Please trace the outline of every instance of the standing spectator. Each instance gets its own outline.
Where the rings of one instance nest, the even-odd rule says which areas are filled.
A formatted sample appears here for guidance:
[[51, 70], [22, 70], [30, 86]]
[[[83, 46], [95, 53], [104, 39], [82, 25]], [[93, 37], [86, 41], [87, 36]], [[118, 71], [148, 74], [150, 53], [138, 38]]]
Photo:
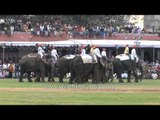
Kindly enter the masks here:
[[44, 22], [44, 27], [43, 31], [46, 37], [48, 36], [48, 31], [47, 22]]
[[22, 24], [23, 24], [21, 19], [18, 19], [17, 21], [18, 31], [22, 31]]
[[35, 29], [37, 37], [38, 36], [40, 36], [40, 27], [39, 23], [36, 23]]
[[10, 29], [11, 35], [13, 35], [14, 30], [14, 26], [12, 25], [11, 24]]
[[44, 36], [44, 26], [41, 22], [40, 24], [40, 35], [43, 36]]
[[152, 79], [154, 79], [154, 80], [158, 78], [158, 76], [156, 72], [154, 72], [150, 75], [152, 75]]
[[159, 66], [159, 60], [156, 60], [156, 64], [155, 62], [156, 67]]
[[11, 62], [9, 65], [8, 69], [9, 73], [9, 78], [12, 78], [13, 77], [14, 67], [13, 63]]
[[8, 76], [8, 71], [7, 70], [8, 68], [6, 62], [4, 62], [2, 66], [3, 72], [2, 70], [3, 74], [4, 77]]

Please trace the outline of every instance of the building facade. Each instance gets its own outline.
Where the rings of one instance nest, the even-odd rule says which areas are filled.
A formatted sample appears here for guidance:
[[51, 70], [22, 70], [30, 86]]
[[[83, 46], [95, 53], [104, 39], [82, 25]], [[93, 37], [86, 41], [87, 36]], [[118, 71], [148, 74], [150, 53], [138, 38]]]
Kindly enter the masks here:
[[144, 15], [144, 27], [152, 27], [150, 28], [154, 27], [155, 32], [158, 28], [159, 26], [160, 28], [160, 15]]

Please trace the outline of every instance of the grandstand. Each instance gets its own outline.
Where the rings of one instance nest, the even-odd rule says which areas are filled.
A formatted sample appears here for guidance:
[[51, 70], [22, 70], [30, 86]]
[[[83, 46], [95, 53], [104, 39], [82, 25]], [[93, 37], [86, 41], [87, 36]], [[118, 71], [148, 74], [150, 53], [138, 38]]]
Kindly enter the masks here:
[[[143, 29], [140, 29], [136, 26], [129, 23], [123, 26], [123, 16], [107, 16], [103, 15], [91, 16], [77, 16], [79, 15], [73, 16], [59, 16], [58, 20], [56, 16], [31, 16], [20, 16], [11, 16], [7, 18], [5, 16], [1, 16], [0, 23], [0, 29], [1, 27], [0, 36], [0, 56], [5, 50], [5, 57], [12, 56], [21, 56], [25, 54], [29, 53], [33, 51], [31, 48], [35, 46], [35, 44], [40, 43], [47, 45], [63, 46], [67, 47], [72, 45], [91, 44], [95, 44], [101, 47], [107, 47], [107, 52], [111, 50], [114, 54], [122, 53], [125, 45], [129, 43], [129, 47], [135, 44], [139, 45], [138, 46], [137, 50], [141, 58], [145, 60], [145, 56], [149, 54], [149, 55], [153, 62], [157, 59], [160, 59], [160, 41], [159, 43], [160, 38], [157, 31], [153, 30], [152, 27], [147, 27]], [[43, 29], [43, 35], [37, 33], [40, 32], [40, 26], [47, 29]], [[72, 21], [72, 23], [67, 22], [67, 20]], [[101, 22], [97, 19], [103, 19]], [[95, 23], [96, 20], [101, 23]], [[9, 48], [11, 47], [15, 48], [15, 50]], [[22, 48], [17, 49], [20, 45]], [[89, 22], [91, 24], [83, 24]], [[7, 46], [3, 47], [4, 43]], [[55, 19], [50, 19], [53, 17]], [[117, 24], [122, 23], [119, 25]], [[92, 25], [91, 23], [92, 20]]]

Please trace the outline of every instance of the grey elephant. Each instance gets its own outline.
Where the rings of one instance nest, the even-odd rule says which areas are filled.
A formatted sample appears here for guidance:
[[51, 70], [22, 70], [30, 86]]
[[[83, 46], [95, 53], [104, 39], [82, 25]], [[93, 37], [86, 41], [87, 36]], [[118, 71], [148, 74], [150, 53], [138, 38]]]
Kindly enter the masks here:
[[[137, 72], [138, 74], [138, 68], [142, 68], [141, 64], [140, 63], [136, 63], [136, 59], [134, 58], [135, 57], [129, 54], [130, 55], [122, 54], [121, 54], [116, 56], [115, 57], [112, 62], [113, 64], [113, 70], [115, 74], [116, 72], [118, 79], [119, 77], [119, 82], [124, 82], [122, 79], [122, 78], [121, 74], [125, 72], [127, 72], [128, 76], [127, 82], [132, 82], [130, 81], [131, 77], [132, 72], [135, 78], [135, 82], [138, 82], [138, 77], [139, 79]], [[139, 69], [141, 70], [141, 73], [143, 73], [143, 69]]]
[[76, 55], [73, 55], [69, 54], [71, 55], [66, 55], [62, 57], [57, 60], [55, 65], [56, 67], [57, 69], [58, 67], [59, 78], [59, 82], [62, 83], [63, 81], [63, 79], [66, 74], [66, 73], [70, 73], [70, 64], [73, 59], [75, 56]]
[[74, 57], [74, 58], [71, 63], [71, 79], [70, 77], [69, 83], [72, 84], [75, 79], [76, 84], [77, 83], [82, 83], [91, 73], [92, 83], [97, 83], [101, 82], [102, 74], [106, 72], [102, 72], [106, 66], [107, 62], [107, 59], [99, 58], [97, 56], [97, 60], [96, 62], [92, 62], [92, 57], [90, 55], [80, 56], [81, 55]]
[[51, 56], [47, 54], [43, 56], [42, 60], [40, 56], [38, 53], [30, 53], [30, 54], [23, 56], [19, 61], [20, 73], [19, 82], [23, 82], [22, 77], [23, 79], [23, 74], [26, 73], [28, 73], [28, 81], [31, 82], [32, 82], [30, 75], [31, 72], [35, 72], [36, 74], [36, 80], [39, 81], [40, 79], [40, 75], [42, 79], [42, 82], [45, 82], [45, 70], [49, 71], [48, 81], [50, 81], [51, 77], [53, 82], [54, 80], [53, 75], [54, 65], [55, 67], [54, 61], [52, 62]]

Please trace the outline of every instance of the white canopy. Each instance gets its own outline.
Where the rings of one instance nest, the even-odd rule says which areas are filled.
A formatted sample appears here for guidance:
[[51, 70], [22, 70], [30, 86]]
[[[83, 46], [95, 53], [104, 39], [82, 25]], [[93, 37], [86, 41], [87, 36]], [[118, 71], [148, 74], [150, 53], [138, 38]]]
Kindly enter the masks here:
[[126, 44], [130, 45], [128, 46], [132, 46], [138, 43], [139, 47], [143, 47], [160, 48], [160, 41], [156, 41], [142, 40], [137, 40], [139, 41], [133, 40], [102, 40], [104, 39], [96, 40], [91, 40], [87, 39], [89, 40], [79, 39], [69, 39], [71, 40], [60, 41], [44, 42], [15, 42], [17, 41], [13, 42], [5, 42], [1, 41], [0, 44], [6, 43], [4, 44], [9, 45], [13, 44], [11, 45], [16, 46], [33, 46], [38, 43], [43, 44], [48, 44], [58, 46], [63, 46], [78, 45], [82, 45], [82, 44], [86, 45], [90, 44], [90, 45], [94, 44], [99, 46], [100, 47], [117, 47], [115, 46], [121, 47], [125, 47]]

